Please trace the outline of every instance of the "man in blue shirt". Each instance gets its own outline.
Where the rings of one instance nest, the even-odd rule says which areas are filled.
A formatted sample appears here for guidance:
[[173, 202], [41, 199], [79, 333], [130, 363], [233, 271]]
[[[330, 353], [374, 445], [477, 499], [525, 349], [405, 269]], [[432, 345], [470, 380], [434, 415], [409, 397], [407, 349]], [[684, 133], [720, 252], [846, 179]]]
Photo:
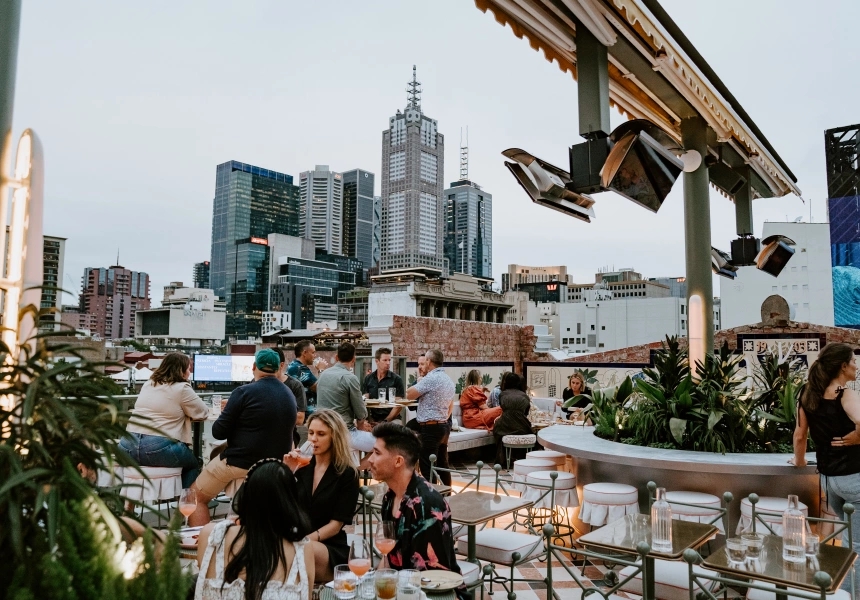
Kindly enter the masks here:
[[287, 371], [288, 375], [298, 380], [304, 386], [307, 404], [306, 417], [313, 413], [316, 406], [317, 377], [313, 372], [311, 368], [312, 365], [317, 367], [318, 372], [322, 372], [328, 365], [325, 360], [316, 358], [316, 352], [314, 344], [309, 340], [301, 340], [295, 345], [294, 350], [295, 359], [289, 365]]
[[440, 446], [449, 432], [448, 426], [449, 408], [455, 396], [455, 384], [445, 372], [443, 366], [444, 362], [442, 350], [434, 349], [425, 354], [427, 374], [413, 386], [406, 390], [406, 398], [410, 400], [418, 400], [417, 415], [418, 432], [422, 447], [419, 459], [420, 470], [425, 479], [430, 480], [431, 463], [429, 457], [434, 454], [440, 459], [438, 464], [439, 468], [448, 468], [447, 453], [440, 454]]

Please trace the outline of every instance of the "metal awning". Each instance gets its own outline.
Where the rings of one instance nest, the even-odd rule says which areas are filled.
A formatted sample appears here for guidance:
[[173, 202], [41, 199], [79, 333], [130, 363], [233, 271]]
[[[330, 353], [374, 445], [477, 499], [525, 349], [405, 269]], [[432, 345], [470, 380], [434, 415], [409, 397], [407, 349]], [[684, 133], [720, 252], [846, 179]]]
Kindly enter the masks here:
[[680, 123], [683, 119], [700, 115], [710, 127], [708, 150], [712, 160], [711, 183], [728, 195], [722, 178], [734, 172], [746, 172], [756, 197], [779, 197], [790, 193], [801, 195], [796, 178], [746, 112], [656, 0], [475, 0], [476, 6], [483, 12], [490, 10], [501, 25], [509, 25], [518, 38], [526, 38], [533, 49], [542, 51], [547, 59], [577, 78], [576, 22], [586, 26], [602, 44], [608, 47], [610, 103], [630, 118], [648, 119], [663, 127], [680, 142], [681, 138]]

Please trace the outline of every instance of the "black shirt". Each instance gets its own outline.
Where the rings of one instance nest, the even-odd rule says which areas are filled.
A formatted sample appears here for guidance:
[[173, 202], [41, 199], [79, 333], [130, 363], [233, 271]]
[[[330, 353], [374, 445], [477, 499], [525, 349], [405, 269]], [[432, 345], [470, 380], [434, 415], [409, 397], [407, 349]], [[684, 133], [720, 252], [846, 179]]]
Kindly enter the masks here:
[[[569, 407], [563, 408], [566, 413], [570, 414], [574, 408], [584, 408], [592, 402], [587, 398], [581, 398], [579, 400]], [[563, 390], [563, 395], [562, 400], [565, 402], [574, 397], [573, 391], [568, 387]], [[586, 386], [580, 394], [580, 396], [585, 395], [591, 395], [592, 391]]]
[[[349, 466], [341, 475], [337, 473], [334, 466], [330, 464], [314, 492], [313, 488], [314, 469], [316, 464], [315, 456], [308, 465], [299, 469], [295, 473], [297, 483], [299, 504], [308, 512], [313, 530], [319, 529], [333, 520], [342, 522], [346, 525], [352, 524], [359, 493], [359, 482], [356, 470]], [[322, 541], [329, 551], [332, 566], [347, 563], [349, 550], [346, 532], [342, 529], [334, 536]]]
[[806, 415], [809, 426], [810, 436], [815, 444], [818, 470], [821, 474], [828, 476], [839, 476], [860, 473], [860, 446], [831, 446], [833, 438], [843, 437], [856, 429], [856, 425], [847, 414], [842, 406], [842, 397], [845, 389], [840, 389], [835, 399], [828, 399], [820, 398], [818, 408], [813, 412], [803, 409]]
[[246, 469], [262, 458], [281, 458], [292, 449], [293, 437], [296, 421], [296, 400], [289, 388], [275, 377], [265, 377], [234, 390], [220, 416], [212, 426], [212, 436], [220, 441], [226, 438], [228, 445], [221, 455], [228, 465]]
[[[395, 396], [401, 398], [405, 397], [405, 389], [403, 381], [401, 377], [390, 369], [382, 380], [378, 380], [378, 372], [374, 371], [365, 377], [361, 388], [362, 394], [368, 394], [368, 399], [378, 399], [379, 388], [396, 388]], [[372, 421], [377, 422], [384, 421], [391, 411], [391, 408], [380, 409], [369, 409], [369, 413]]]

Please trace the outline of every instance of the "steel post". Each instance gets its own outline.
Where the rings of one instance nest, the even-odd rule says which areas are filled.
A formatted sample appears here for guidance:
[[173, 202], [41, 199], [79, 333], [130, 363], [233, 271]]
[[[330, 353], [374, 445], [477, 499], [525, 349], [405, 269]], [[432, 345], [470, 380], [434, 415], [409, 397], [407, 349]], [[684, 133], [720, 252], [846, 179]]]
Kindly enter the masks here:
[[0, 176], [11, 177], [12, 127], [13, 109], [15, 86], [17, 55], [21, 9], [21, 0], [0, 0]]
[[579, 119], [579, 134], [586, 139], [607, 137], [610, 132], [609, 99], [608, 51], [586, 27], [577, 20], [576, 25], [578, 109]]
[[[687, 297], [687, 304], [689, 308], [691, 296], [698, 295], [701, 299], [702, 318], [694, 320], [702, 327], [702, 332], [692, 332], [688, 326], [688, 336], [699, 333], [703, 342], [705, 353], [712, 353], [714, 348], [714, 337], [713, 290], [711, 260], [711, 236], [708, 165], [703, 159], [701, 164], [694, 172], [684, 172], [684, 209]], [[681, 124], [682, 142], [685, 149], [698, 151], [703, 158], [707, 156], [707, 123], [700, 117], [693, 117], [682, 120]], [[688, 313], [688, 324], [692, 322]]]
[[746, 181], [734, 196], [736, 223], [736, 231], [739, 236], [750, 235], [754, 234], [753, 227], [753, 214], [752, 210], [753, 190], [751, 183], [751, 174], [748, 166], [743, 169], [738, 171], [745, 177]]

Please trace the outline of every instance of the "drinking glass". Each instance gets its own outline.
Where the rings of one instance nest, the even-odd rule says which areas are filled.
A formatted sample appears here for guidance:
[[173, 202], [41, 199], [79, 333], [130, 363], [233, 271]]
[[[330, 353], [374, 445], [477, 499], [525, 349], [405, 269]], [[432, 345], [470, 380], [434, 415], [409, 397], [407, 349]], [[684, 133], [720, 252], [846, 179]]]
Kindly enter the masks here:
[[359, 578], [363, 577], [367, 573], [371, 566], [371, 557], [369, 547], [367, 541], [363, 539], [356, 539], [351, 542], [348, 561], [348, 565], [351, 571]]
[[393, 521], [383, 521], [378, 523], [374, 538], [374, 543], [378, 552], [384, 556], [380, 564], [380, 569], [386, 569], [389, 565], [387, 557], [396, 544], [395, 525]]
[[744, 546], [746, 557], [752, 560], [756, 560], [760, 559], [764, 541], [764, 535], [753, 533], [746, 533], [741, 536]]
[[746, 554], [743, 539], [735, 537], [726, 539], [726, 551], [730, 562], [744, 562]]
[[181, 491], [179, 503], [179, 510], [186, 520], [184, 526], [188, 527], [188, 517], [195, 512], [197, 505], [196, 489], [186, 488]]
[[385, 568], [383, 569], [378, 569], [375, 574], [375, 579], [376, 595], [379, 600], [393, 600], [397, 596], [398, 586], [398, 572], [392, 569]]
[[807, 557], [814, 557], [818, 555], [819, 549], [820, 540], [819, 535], [810, 533], [806, 533], [805, 540], [805, 553]]
[[419, 600], [421, 584], [421, 575], [418, 570], [408, 569], [398, 571], [397, 600]]
[[391, 387], [389, 388], [388, 389], [388, 394], [389, 402], [395, 402], [397, 396], [396, 395], [396, 389], [397, 388]]
[[379, 388], [378, 391], [378, 398], [381, 403], [386, 403], [387, 401], [387, 388]]
[[356, 595], [357, 579], [356, 575], [351, 571], [349, 565], [337, 565], [334, 570], [334, 577], [333, 586], [336, 597], [340, 600], [350, 600], [354, 599]]
[[313, 452], [314, 448], [312, 443], [308, 441], [303, 444], [300, 449], [298, 455], [296, 459], [299, 464], [299, 468], [306, 466], [311, 462], [313, 456]]

